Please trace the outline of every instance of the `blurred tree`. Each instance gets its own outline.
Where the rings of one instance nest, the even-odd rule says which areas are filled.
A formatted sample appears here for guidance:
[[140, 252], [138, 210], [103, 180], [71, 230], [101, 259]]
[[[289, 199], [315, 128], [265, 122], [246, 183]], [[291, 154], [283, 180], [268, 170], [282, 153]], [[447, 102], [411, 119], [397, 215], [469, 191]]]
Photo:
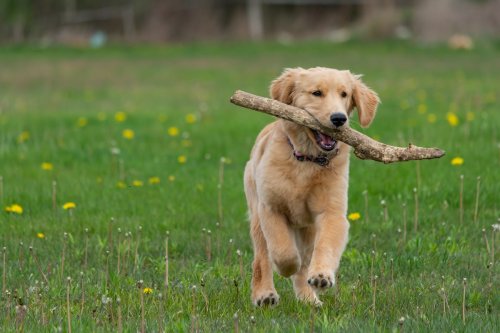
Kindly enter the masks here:
[[33, 0], [0, 0], [0, 19], [3, 23], [1, 27], [10, 31], [11, 37], [14, 41], [19, 42], [24, 40], [25, 32], [28, 21], [32, 18]]

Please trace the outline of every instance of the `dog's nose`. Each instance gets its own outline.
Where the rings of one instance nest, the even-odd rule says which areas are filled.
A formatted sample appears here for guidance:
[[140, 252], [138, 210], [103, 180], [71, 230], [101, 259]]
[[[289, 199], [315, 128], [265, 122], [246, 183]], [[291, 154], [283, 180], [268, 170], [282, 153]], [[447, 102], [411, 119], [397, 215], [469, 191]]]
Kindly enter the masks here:
[[334, 126], [339, 127], [343, 125], [347, 120], [347, 118], [345, 114], [336, 112], [338, 113], [333, 113], [330, 117], [330, 119]]

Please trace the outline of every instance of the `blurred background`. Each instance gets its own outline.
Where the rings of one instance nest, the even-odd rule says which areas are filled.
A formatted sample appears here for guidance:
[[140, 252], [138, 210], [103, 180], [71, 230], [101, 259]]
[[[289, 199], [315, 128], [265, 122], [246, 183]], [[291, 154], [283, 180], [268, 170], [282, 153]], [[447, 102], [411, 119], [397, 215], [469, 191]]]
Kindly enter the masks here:
[[355, 38], [377, 39], [390, 38], [411, 39], [423, 42], [447, 41], [461, 48], [469, 48], [472, 40], [498, 38], [500, 34], [500, 1], [495, 0], [271, 0], [0, 0], [0, 43], [38, 42], [46, 45], [57, 44], [100, 47], [107, 42], [151, 43], [234, 40], [277, 40], [284, 43], [305, 39], [321, 39], [339, 42]]

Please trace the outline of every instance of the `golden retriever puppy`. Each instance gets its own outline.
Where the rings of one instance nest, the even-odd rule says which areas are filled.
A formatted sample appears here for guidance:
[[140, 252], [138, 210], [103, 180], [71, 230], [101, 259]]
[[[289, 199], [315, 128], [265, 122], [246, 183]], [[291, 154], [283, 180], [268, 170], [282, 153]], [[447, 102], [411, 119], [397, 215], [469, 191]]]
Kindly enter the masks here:
[[[281, 275], [292, 279], [295, 293], [298, 299], [322, 305], [317, 295], [335, 284], [335, 274], [348, 239], [349, 224], [346, 218], [347, 208], [348, 173], [350, 147], [325, 134], [285, 120], [280, 119], [266, 126], [258, 136], [245, 169], [244, 182], [246, 199], [248, 204], [254, 255], [252, 281], [252, 301], [256, 306], [275, 305], [280, 301], [273, 282], [273, 268]], [[309, 69], [296, 68], [285, 70], [282, 75], [272, 82], [270, 92], [272, 98], [304, 109], [313, 115], [325, 126], [336, 128], [348, 125], [349, 117], [356, 107], [361, 126], [366, 127], [373, 121], [379, 101], [377, 94], [365, 85], [357, 75], [353, 75], [350, 71], [317, 67]]]

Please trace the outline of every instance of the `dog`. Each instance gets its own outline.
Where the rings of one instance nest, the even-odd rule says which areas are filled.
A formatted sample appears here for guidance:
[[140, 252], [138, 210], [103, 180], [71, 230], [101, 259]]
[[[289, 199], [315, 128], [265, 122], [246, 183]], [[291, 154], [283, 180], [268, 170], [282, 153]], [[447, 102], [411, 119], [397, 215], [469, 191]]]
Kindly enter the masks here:
[[[273, 282], [273, 269], [285, 277], [291, 277], [296, 297], [300, 300], [318, 305], [323, 304], [317, 296], [335, 285], [335, 274], [348, 240], [347, 201], [350, 147], [325, 134], [283, 119], [279, 119], [265, 127], [257, 137], [244, 173], [244, 188], [247, 201], [254, 255], [252, 266], [251, 299], [255, 306], [278, 305], [279, 297]], [[298, 68], [287, 69], [270, 85], [270, 94], [273, 99], [304, 109], [316, 118], [322, 125], [332, 128], [340, 128], [349, 124], [349, 118], [356, 108], [361, 127], [368, 127], [373, 119], [380, 101], [378, 95], [361, 81], [361, 75], [353, 75], [350, 71], [316, 67], [308, 69]]]

